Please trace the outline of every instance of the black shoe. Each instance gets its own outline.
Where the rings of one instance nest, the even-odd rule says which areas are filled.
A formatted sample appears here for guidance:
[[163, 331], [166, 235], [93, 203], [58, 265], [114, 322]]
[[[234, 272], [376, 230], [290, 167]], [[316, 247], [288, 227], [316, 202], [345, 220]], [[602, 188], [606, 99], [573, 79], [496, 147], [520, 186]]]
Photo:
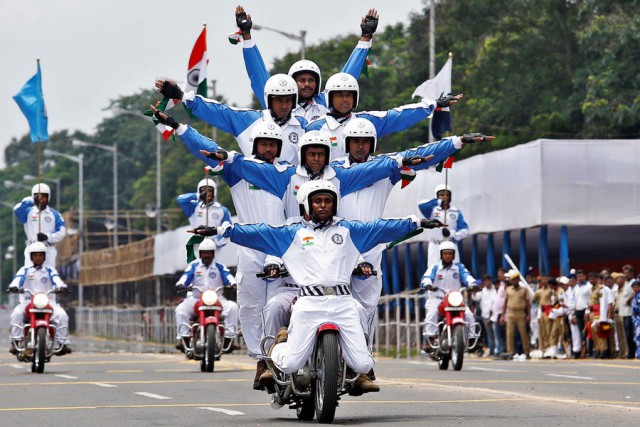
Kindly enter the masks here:
[[240, 350], [241, 348], [242, 347], [234, 343], [232, 338], [224, 338], [223, 347], [222, 353], [226, 354], [230, 354], [231, 353], [235, 350]]
[[56, 349], [55, 351], [55, 355], [58, 356], [62, 356], [66, 354], [70, 354], [73, 352], [72, 351], [71, 347], [67, 344], [62, 344], [57, 351]]
[[190, 343], [190, 337], [183, 337], [179, 339], [175, 347], [178, 350], [183, 353], [186, 353], [187, 349], [186, 350], [185, 343], [187, 347], [188, 347]]
[[10, 353], [14, 355], [17, 355], [18, 353], [18, 351], [13, 341], [12, 340], [10, 345], [9, 352]]

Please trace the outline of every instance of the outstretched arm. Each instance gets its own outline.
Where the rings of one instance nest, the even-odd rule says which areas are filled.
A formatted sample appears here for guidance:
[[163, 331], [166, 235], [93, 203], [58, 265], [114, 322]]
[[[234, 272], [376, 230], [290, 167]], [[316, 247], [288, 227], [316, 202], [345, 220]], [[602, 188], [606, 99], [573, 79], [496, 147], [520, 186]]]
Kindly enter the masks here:
[[247, 14], [242, 6], [237, 6], [235, 12], [236, 23], [241, 33], [243, 40], [243, 55], [247, 74], [250, 80], [252, 89], [255, 96], [261, 104], [263, 108], [267, 108], [266, 101], [264, 98], [264, 89], [266, 82], [270, 77], [269, 72], [259, 51], [251, 35], [252, 22], [251, 15]]

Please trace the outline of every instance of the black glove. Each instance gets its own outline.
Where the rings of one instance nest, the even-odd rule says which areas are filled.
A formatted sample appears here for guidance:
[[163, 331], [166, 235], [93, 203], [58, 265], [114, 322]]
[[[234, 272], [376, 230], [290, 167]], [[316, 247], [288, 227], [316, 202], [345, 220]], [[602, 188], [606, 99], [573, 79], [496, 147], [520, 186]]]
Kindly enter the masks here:
[[482, 138], [482, 141], [486, 141], [487, 136], [482, 134], [483, 133], [470, 133], [468, 134], [464, 134], [461, 138], [462, 142], [465, 143], [475, 143], [477, 138]]
[[362, 37], [372, 37], [375, 32], [377, 28], [379, 19], [370, 15], [366, 15], [363, 23], [361, 23]]
[[421, 219], [420, 222], [420, 227], [425, 228], [431, 229], [441, 227], [445, 224], [436, 219]]
[[9, 293], [19, 293], [20, 291], [18, 287], [16, 286], [11, 286], [13, 287], [8, 287], [10, 288], [6, 291]]
[[278, 264], [272, 263], [273, 264], [268, 264], [264, 266], [263, 271], [266, 274], [264, 275], [270, 276], [270, 274], [273, 270], [278, 271], [280, 267]]
[[421, 156], [412, 156], [410, 157], [404, 157], [402, 160], [402, 165], [405, 166], [410, 166], [414, 165], [413, 162], [413, 161], [424, 158]]
[[48, 236], [46, 234], [39, 232], [37, 234], [37, 240], [40, 242], [46, 241], [48, 240]]
[[215, 227], [210, 227], [201, 225], [201, 226], [196, 227], [195, 232], [195, 234], [201, 235], [206, 237], [213, 236], [217, 234], [217, 228]]
[[[159, 122], [172, 128], [175, 130], [179, 127], [179, 123], [170, 115], [169, 116], [166, 112], [162, 112], [158, 110], [154, 115]], [[159, 113], [164, 113], [164, 116], [163, 116]]]
[[450, 230], [447, 228], [443, 228], [442, 231], [443, 237], [448, 238], [451, 234]]
[[171, 99], [182, 99], [184, 93], [183, 92], [178, 85], [171, 81], [165, 80], [161, 89], [159, 90], [162, 95]]
[[[218, 149], [213, 152], [209, 152], [211, 153], [206, 157], [213, 159], [214, 160], [227, 160], [228, 158], [228, 152], [222, 149]], [[217, 153], [220, 156], [216, 156]], [[221, 156], [222, 158], [219, 157]]]
[[252, 21], [248, 19], [246, 12], [241, 12], [243, 13], [236, 14], [236, 23], [238, 27], [242, 32], [244, 34], [249, 34], [252, 27]]
[[175, 287], [177, 293], [179, 293], [184, 292], [186, 288], [185, 288], [184, 284], [177, 284]]
[[456, 100], [455, 96], [451, 95], [452, 94], [446, 95], [446, 97], [443, 93], [436, 101], [437, 108], [441, 108], [448, 107], [452, 101]]
[[65, 294], [66, 295], [70, 293], [69, 288], [65, 286], [63, 287], [58, 288], [57, 293], [61, 294]]

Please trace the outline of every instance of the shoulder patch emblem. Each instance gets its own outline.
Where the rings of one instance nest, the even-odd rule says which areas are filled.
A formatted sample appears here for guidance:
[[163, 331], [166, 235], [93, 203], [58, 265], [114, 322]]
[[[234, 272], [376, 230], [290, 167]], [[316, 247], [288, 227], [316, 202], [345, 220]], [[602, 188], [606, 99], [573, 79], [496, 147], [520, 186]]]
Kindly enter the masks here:
[[343, 243], [343, 237], [339, 234], [335, 233], [337, 234], [332, 235], [331, 239], [335, 244], [339, 245]]

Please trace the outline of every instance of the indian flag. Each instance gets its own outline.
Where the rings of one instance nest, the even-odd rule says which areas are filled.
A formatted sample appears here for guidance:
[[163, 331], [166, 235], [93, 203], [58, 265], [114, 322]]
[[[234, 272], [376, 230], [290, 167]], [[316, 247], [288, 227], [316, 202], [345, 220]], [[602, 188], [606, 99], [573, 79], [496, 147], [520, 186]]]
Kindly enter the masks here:
[[307, 236], [302, 239], [303, 243], [302, 247], [307, 247], [315, 245], [314, 244], [314, 236]]
[[238, 32], [228, 33], [228, 40], [232, 45], [236, 45], [240, 43], [242, 41], [241, 34], [242, 34], [241, 31], [236, 31]]
[[206, 23], [195, 44], [189, 59], [188, 67], [187, 82], [185, 88], [185, 92], [192, 91], [197, 94], [206, 97], [207, 95], [207, 63], [208, 65], [206, 42]]
[[[157, 118], [153, 114], [153, 113], [150, 109], [143, 113], [147, 116], [151, 117], [154, 124], [156, 128], [162, 135], [164, 141], [167, 141], [170, 136], [174, 134], [174, 129], [170, 127], [159, 122]], [[166, 97], [165, 97], [163, 99], [157, 102], [155, 107], [160, 111], [165, 111], [173, 107], [177, 102]]]

